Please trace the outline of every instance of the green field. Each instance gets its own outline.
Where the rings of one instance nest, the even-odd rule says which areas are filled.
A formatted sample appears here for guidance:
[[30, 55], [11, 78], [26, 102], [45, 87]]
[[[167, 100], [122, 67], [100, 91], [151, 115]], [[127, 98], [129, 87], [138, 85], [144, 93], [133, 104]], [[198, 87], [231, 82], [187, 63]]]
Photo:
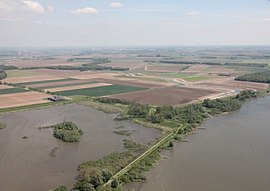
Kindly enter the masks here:
[[162, 76], [172, 78], [183, 78], [192, 76], [192, 74], [178, 73], [164, 73], [160, 75]]
[[31, 85], [38, 84], [51, 83], [58, 82], [73, 81], [77, 80], [79, 79], [68, 78], [64, 78], [66, 79], [52, 80], [38, 81], [31, 82], [19, 83], [14, 83], [17, 85]]
[[187, 77], [182, 78], [187, 81], [193, 82], [197, 81], [201, 81], [211, 79], [209, 77], [201, 76], [191, 76]]
[[90, 84], [94, 84], [98, 82], [82, 82], [80, 83], [68, 84], [56, 85], [42, 86], [36, 88], [39, 89], [47, 89], [51, 88], [66, 87], [75, 86], [79, 85]]
[[30, 91], [25, 89], [19, 88], [10, 88], [8, 89], [1, 89], [0, 91], [0, 95], [5, 94], [12, 94], [17, 93]]
[[81, 95], [92, 96], [90, 97], [103, 96], [116, 94], [123, 93], [131, 92], [135, 91], [144, 90], [147, 88], [134, 87], [132, 86], [116, 85], [112, 85], [110, 86], [97, 87], [91, 88], [87, 88], [75, 90], [70, 90], [66, 91], [56, 92], [57, 94], [65, 96]]

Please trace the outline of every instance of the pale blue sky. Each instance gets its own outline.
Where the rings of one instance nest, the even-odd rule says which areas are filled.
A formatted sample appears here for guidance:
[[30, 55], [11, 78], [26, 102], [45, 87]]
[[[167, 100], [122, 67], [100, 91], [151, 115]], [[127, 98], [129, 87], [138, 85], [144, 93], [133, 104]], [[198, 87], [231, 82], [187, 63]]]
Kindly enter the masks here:
[[118, 0], [17, 0], [0, 0], [0, 46], [116, 46], [139, 45], [233, 45], [270, 45], [270, 0]]

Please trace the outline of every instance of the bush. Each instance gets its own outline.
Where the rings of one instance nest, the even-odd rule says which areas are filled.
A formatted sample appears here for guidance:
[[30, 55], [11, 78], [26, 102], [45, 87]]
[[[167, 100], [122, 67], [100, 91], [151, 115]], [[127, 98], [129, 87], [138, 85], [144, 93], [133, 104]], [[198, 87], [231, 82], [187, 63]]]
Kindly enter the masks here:
[[56, 138], [60, 139], [65, 142], [79, 142], [80, 137], [83, 133], [82, 130], [77, 127], [78, 126], [71, 122], [65, 122], [55, 125], [52, 126], [52, 127], [54, 131], [54, 134], [53, 134]]
[[68, 191], [66, 187], [67, 186], [61, 186], [57, 188], [53, 190], [55, 191]]

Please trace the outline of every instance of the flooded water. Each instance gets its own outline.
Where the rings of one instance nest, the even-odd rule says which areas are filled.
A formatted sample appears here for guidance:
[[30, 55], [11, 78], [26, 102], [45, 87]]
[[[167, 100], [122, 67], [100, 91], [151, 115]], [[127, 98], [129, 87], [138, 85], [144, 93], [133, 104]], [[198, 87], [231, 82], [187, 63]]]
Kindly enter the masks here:
[[207, 130], [201, 130], [196, 134], [188, 137], [189, 142], [176, 144], [173, 150], [162, 153], [169, 158], [161, 160], [158, 165], [146, 174], [148, 180], [140, 186], [136, 185], [138, 190], [143, 191], [238, 191], [263, 191], [270, 190], [270, 97], [247, 102], [239, 111], [231, 113], [227, 115], [214, 118], [201, 125]]
[[[112, 132], [122, 125], [121, 129], [133, 131], [132, 138], [137, 141], [145, 144], [152, 140], [160, 135], [160, 131], [154, 129], [146, 128], [127, 122], [118, 122], [113, 120], [116, 115], [108, 114], [87, 107], [73, 104], [62, 106], [57, 106], [39, 110], [24, 111], [0, 115], [0, 121], [7, 123], [7, 128], [0, 130], [0, 191], [47, 191], [62, 184], [72, 187], [75, 182], [75, 178], [77, 174], [77, 166], [83, 162], [91, 160], [96, 160], [114, 151], [121, 151], [123, 148], [123, 139], [128, 138], [125, 136], [117, 135]], [[39, 127], [55, 124], [64, 120], [69, 120], [77, 124], [84, 132], [79, 143], [65, 143], [53, 137], [52, 129], [46, 129], [38, 130]]]

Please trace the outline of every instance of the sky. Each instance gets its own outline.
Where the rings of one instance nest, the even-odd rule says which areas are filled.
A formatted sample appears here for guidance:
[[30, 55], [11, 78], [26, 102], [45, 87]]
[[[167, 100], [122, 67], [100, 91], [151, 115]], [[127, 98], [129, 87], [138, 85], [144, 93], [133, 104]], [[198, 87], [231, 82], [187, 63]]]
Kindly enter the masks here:
[[35, 47], [46, 46], [46, 47], [69, 46], [91, 47], [96, 46], [194, 46], [198, 45], [202, 46], [219, 45], [270, 45], [270, 0], [0, 0], [0, 46], [18, 46], [22, 47], [27, 46]]

